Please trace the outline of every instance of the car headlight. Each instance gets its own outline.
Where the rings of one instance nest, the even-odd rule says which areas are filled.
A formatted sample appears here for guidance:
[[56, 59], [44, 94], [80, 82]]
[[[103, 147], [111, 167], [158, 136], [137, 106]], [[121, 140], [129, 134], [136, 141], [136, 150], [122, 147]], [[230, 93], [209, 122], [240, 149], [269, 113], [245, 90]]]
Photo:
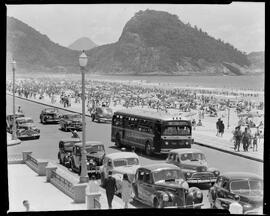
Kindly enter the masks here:
[[169, 197], [168, 194], [164, 194], [163, 197], [163, 201], [169, 201]]
[[216, 170], [215, 172], [214, 170], [214, 175], [217, 176], [221, 173], [220, 172]]
[[187, 145], [190, 143], [186, 142], [184, 143]]
[[187, 172], [186, 175], [187, 178], [190, 178], [191, 177], [191, 173], [189, 172]]
[[168, 145], [170, 143], [167, 141], [165, 141], [165, 145]]

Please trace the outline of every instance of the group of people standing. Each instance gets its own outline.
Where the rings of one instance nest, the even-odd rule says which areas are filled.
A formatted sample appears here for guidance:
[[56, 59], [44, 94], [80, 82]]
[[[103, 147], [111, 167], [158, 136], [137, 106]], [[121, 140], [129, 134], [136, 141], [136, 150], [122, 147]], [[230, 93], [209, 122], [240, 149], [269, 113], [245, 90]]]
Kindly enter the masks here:
[[241, 143], [242, 142], [244, 151], [247, 152], [249, 148], [251, 145], [252, 144], [253, 151], [258, 151], [258, 143], [260, 134], [259, 129], [258, 127], [257, 130], [253, 135], [252, 135], [250, 127], [248, 125], [245, 129], [243, 133], [241, 130], [241, 126], [236, 126], [234, 132], [233, 131], [234, 145], [234, 149], [235, 151], [239, 151]]

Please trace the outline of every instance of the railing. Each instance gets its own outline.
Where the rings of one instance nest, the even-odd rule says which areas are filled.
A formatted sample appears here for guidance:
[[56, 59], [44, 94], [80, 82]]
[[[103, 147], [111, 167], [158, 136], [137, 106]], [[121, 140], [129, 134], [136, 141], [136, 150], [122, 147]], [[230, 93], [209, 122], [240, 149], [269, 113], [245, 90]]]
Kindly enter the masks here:
[[72, 183], [68, 180], [57, 173], [59, 171], [55, 170], [52, 170], [51, 173], [51, 180], [52, 182], [57, 184], [60, 188], [61, 186], [62, 191], [63, 191], [68, 195], [73, 198], [73, 183]]
[[94, 198], [94, 209], [101, 209], [101, 205], [100, 201], [96, 198]]
[[37, 168], [38, 164], [38, 161], [34, 158], [30, 155], [32, 154], [28, 154], [27, 156], [27, 160], [30, 160]]

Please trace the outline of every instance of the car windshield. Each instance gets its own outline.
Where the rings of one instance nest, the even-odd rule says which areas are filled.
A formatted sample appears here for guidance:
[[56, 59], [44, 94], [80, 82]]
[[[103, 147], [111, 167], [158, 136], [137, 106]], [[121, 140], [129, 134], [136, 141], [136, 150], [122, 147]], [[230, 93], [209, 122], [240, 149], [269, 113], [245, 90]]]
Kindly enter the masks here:
[[33, 120], [31, 119], [20, 119], [22, 120], [18, 120], [19, 125], [20, 124], [33, 123]]
[[182, 154], [180, 158], [181, 158], [181, 161], [187, 161], [185, 160], [194, 161], [205, 161], [206, 159], [204, 154], [200, 153], [184, 153], [186, 154]]
[[172, 169], [163, 169], [165, 170], [154, 171], [153, 173], [153, 177], [155, 182], [160, 181], [165, 181], [178, 179], [182, 179], [184, 178], [183, 174], [180, 170]]
[[241, 193], [245, 193], [253, 191], [262, 191], [263, 189], [263, 184], [261, 180], [236, 180], [238, 181], [233, 181], [230, 183], [230, 187], [232, 192]]
[[137, 158], [123, 158], [121, 159], [115, 159], [113, 162], [115, 167], [124, 166], [140, 165], [139, 164], [139, 162]]
[[166, 126], [163, 131], [162, 135], [166, 136], [175, 135], [191, 135], [191, 130], [190, 126], [187, 126], [182, 125], [178, 126]]
[[104, 108], [102, 109], [104, 114], [112, 114], [113, 113], [111, 108]]
[[104, 146], [102, 145], [96, 145], [86, 148], [87, 153], [92, 153], [101, 151], [105, 151], [104, 148]]

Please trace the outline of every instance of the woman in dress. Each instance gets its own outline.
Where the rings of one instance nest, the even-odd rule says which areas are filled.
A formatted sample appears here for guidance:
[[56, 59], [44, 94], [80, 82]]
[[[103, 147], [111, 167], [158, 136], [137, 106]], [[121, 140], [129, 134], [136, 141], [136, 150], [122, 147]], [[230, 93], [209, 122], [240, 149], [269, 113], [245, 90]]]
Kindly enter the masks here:
[[129, 181], [128, 176], [129, 175], [125, 174], [124, 173], [123, 178], [121, 185], [121, 191], [122, 199], [124, 203], [124, 208], [128, 208], [128, 204], [131, 198], [132, 188], [130, 180]]

